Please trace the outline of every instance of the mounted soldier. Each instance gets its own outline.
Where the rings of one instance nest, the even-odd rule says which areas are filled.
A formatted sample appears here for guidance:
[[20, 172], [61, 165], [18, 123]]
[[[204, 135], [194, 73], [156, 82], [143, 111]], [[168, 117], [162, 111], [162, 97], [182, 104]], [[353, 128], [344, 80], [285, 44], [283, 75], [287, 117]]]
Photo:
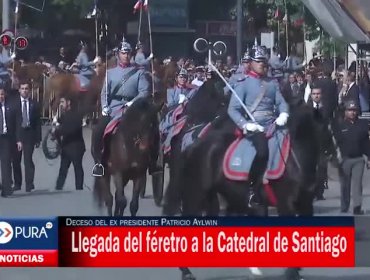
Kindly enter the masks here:
[[99, 58], [97, 56], [93, 61], [89, 61], [87, 53], [87, 44], [81, 41], [80, 45], [81, 49], [76, 59], [76, 62], [78, 70], [78, 74], [75, 76], [78, 78], [80, 85], [80, 89], [82, 90], [87, 89], [94, 74], [95, 74], [94, 69], [95, 64], [99, 62]]
[[108, 70], [101, 94], [102, 117], [98, 122], [93, 132], [92, 154], [93, 154], [95, 162], [93, 169], [93, 176], [104, 176], [104, 168], [102, 164], [102, 159], [103, 139], [107, 125], [113, 123], [122, 117], [123, 108], [131, 106], [137, 99], [142, 98], [149, 97], [151, 86], [147, 73], [143, 67], [131, 63], [132, 47], [124, 38], [117, 50], [117, 57], [118, 65], [114, 68]]
[[160, 132], [162, 136], [162, 143], [163, 149], [165, 154], [170, 151], [171, 143], [172, 138], [178, 134], [181, 131], [182, 127], [181, 125], [185, 124], [185, 117], [182, 115], [184, 106], [178, 106], [184, 104], [189, 100], [197, 93], [199, 88], [193, 85], [188, 85], [188, 73], [183, 67], [178, 73], [176, 79], [176, 84], [174, 87], [167, 89], [167, 107], [168, 111], [164, 118], [160, 124]]
[[271, 77], [272, 77], [279, 80], [283, 78], [284, 76], [284, 68], [286, 64], [286, 61], [281, 61], [280, 56], [276, 47], [273, 47], [272, 54], [268, 62], [268, 63], [271, 68]]
[[[256, 154], [249, 172], [247, 199], [248, 207], [259, 202], [256, 195], [256, 187], [262, 183], [262, 177], [266, 170], [269, 157], [268, 139], [265, 133], [270, 126], [274, 123], [278, 126], [285, 126], [289, 117], [288, 112], [288, 105], [281, 94], [277, 81], [267, 77], [267, 55], [263, 48], [258, 46], [252, 50], [250, 55], [251, 61], [251, 70], [245, 78], [238, 81], [235, 87], [236, 94], [248, 109], [255, 119], [255, 123], [247, 117], [239, 100], [233, 95], [231, 98], [228, 110], [228, 114], [255, 148]], [[280, 114], [276, 119], [275, 106]]]
[[[243, 56], [241, 60], [241, 64], [236, 71], [230, 78], [229, 81], [229, 83], [233, 88], [234, 84], [235, 86], [239, 80], [243, 80], [248, 74], [248, 73], [250, 70], [251, 59], [250, 55], [251, 51], [250, 49], [247, 49]], [[224, 88], [226, 89], [224, 90], [229, 91], [227, 87]]]
[[176, 78], [177, 83], [174, 87], [167, 90], [167, 107], [170, 108], [179, 104], [181, 104], [190, 99], [197, 91], [197, 87], [190, 87], [188, 83], [188, 73], [183, 67], [179, 72]]
[[153, 59], [154, 56], [152, 52], [148, 57], [149, 58], [145, 58], [145, 55], [143, 49], [143, 45], [139, 42], [138, 42], [135, 48], [136, 52], [135, 56], [132, 61], [138, 65], [143, 66], [147, 68], [149, 68], [151, 59]]
[[10, 85], [9, 83], [11, 79], [10, 74], [8, 70], [8, 67], [11, 62], [14, 61], [15, 57], [16, 57], [15, 53], [10, 55], [10, 56], [6, 53], [8, 52], [3, 52], [3, 48], [4, 47], [0, 46], [0, 86], [3, 87], [9, 87]]

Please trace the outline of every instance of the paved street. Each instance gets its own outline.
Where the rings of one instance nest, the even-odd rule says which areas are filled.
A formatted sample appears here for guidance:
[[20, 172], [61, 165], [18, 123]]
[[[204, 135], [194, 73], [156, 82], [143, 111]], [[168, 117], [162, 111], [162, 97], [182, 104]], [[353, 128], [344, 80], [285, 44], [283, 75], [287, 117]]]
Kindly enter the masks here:
[[[77, 193], [74, 189], [74, 175], [72, 166], [63, 192], [54, 191], [55, 183], [59, 165], [59, 159], [48, 163], [40, 149], [35, 151], [34, 158], [36, 167], [35, 192], [27, 194], [23, 191], [18, 193], [12, 198], [0, 198], [0, 216], [7, 217], [21, 216], [26, 217], [67, 215], [82, 216], [106, 214], [98, 211], [93, 202], [91, 189], [93, 184], [93, 179], [91, 175], [92, 159], [90, 155], [90, 129], [86, 127], [85, 131], [87, 151], [84, 158], [85, 176], [86, 189]], [[176, 269], [0, 269], [0, 280], [47, 280], [52, 279], [75, 280], [86, 279], [90, 280], [143, 279], [153, 280], [166, 279], [180, 279], [180, 272]], [[340, 280], [350, 279], [355, 280], [370, 279], [370, 268], [365, 269], [310, 269], [304, 270], [304, 275], [309, 279], [333, 279]], [[330, 176], [329, 189], [325, 193], [327, 200], [314, 203], [317, 215], [338, 215], [340, 210], [339, 205], [339, 186], [336, 172], [330, 167]], [[248, 269], [195, 269], [194, 274], [202, 280], [250, 279], [251, 275]], [[161, 209], [155, 206], [154, 201], [149, 198], [140, 201], [139, 215], [153, 216], [161, 214]], [[364, 182], [364, 208], [370, 215], [370, 171], [366, 171]], [[283, 269], [261, 269], [264, 275], [263, 279], [280, 279]], [[131, 197], [131, 187], [127, 187], [126, 192], [127, 196]], [[363, 246], [369, 246], [369, 241], [364, 241]], [[147, 194], [151, 194], [151, 188], [147, 187]], [[367, 252], [370, 259], [370, 248]]]

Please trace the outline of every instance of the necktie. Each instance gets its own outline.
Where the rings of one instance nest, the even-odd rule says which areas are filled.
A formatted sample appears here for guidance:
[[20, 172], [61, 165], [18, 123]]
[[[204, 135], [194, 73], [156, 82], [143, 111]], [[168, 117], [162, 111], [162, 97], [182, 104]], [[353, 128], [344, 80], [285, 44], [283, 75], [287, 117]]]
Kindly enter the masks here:
[[319, 110], [319, 105], [320, 104], [316, 103], [315, 108], [317, 110]]
[[22, 115], [22, 127], [25, 128], [29, 126], [29, 122], [27, 110], [27, 100], [23, 100]]
[[3, 111], [3, 107], [1, 102], [0, 105], [0, 135], [4, 134], [4, 124]]

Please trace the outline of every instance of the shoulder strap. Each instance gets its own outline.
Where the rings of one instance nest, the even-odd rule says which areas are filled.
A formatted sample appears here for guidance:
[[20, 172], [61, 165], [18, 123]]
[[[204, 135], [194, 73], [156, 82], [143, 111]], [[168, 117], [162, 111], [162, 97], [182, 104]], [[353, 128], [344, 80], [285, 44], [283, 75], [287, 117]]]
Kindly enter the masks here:
[[249, 107], [250, 113], [254, 113], [257, 108], [259, 104], [262, 100], [266, 92], [266, 85], [265, 81], [262, 81], [262, 85], [260, 94], [259, 94], [250, 108]]
[[123, 76], [120, 82], [120, 83], [117, 84], [113, 90], [112, 95], [111, 93], [111, 98], [114, 98], [118, 92], [131, 76], [136, 73], [139, 69], [136, 67], [135, 67], [132, 69]]

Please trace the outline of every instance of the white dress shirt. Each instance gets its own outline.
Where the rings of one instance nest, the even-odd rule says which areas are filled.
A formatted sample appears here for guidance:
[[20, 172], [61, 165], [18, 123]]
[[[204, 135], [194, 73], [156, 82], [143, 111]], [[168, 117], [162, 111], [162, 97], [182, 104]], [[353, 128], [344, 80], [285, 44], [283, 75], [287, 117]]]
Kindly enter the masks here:
[[4, 101], [1, 105], [2, 112], [3, 118], [3, 134], [6, 134], [7, 132], [6, 118], [5, 114], [6, 110], [5, 106], [5, 102]]
[[304, 97], [305, 102], [307, 103], [311, 93], [311, 88], [309, 83], [308, 82], [305, 88], [305, 92]]
[[318, 103], [313, 101], [313, 106], [316, 110], [316, 108], [321, 108], [321, 106], [322, 108], [321, 103]]

